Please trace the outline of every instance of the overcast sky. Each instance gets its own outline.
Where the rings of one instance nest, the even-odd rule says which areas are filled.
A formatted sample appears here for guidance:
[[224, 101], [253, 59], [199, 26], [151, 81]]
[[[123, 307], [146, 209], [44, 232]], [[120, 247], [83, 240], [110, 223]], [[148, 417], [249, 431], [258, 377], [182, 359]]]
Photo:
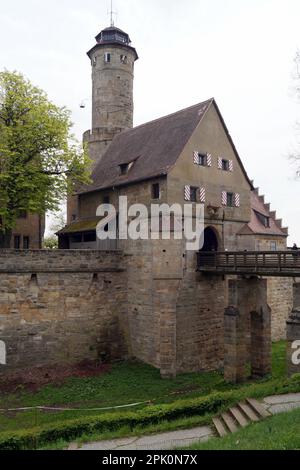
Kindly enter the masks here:
[[[290, 229], [289, 243], [296, 241], [300, 246], [300, 181], [295, 181], [293, 168], [286, 156], [297, 146], [296, 122], [300, 117], [300, 104], [293, 93], [293, 62], [296, 51], [300, 46], [300, 0], [114, 0], [114, 8], [118, 13], [116, 25], [128, 32], [140, 57], [135, 70], [135, 125], [145, 122], [210, 98], [215, 97], [248, 173], [250, 177], [266, 196], [266, 200]], [[110, 0], [52, 0], [48, 2], [41, 0], [0, 0], [1, 10], [0, 22], [1, 68], [20, 71], [34, 83], [44, 89], [56, 104], [65, 105], [72, 110], [76, 136], [80, 138], [83, 131], [90, 129], [91, 111], [90, 63], [86, 53], [95, 43], [94, 36], [109, 24]], [[86, 107], [83, 111], [79, 105], [82, 100], [86, 100]]]

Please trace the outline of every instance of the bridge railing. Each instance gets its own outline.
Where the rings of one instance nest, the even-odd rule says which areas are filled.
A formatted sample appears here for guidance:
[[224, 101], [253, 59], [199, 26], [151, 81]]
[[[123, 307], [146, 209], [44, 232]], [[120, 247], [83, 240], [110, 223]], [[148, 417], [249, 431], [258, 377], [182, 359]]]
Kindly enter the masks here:
[[247, 273], [278, 274], [283, 273], [290, 275], [298, 276], [300, 273], [300, 251], [258, 251], [214, 252], [201, 252], [197, 253], [197, 267], [198, 271], [212, 271], [224, 273], [228, 272]]

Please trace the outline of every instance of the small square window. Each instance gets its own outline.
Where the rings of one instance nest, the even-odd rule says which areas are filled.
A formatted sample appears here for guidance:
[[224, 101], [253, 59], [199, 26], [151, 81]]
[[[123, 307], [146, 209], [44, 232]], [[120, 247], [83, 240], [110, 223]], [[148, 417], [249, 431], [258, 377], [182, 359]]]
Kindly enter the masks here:
[[30, 240], [29, 236], [24, 236], [23, 239], [23, 248], [24, 250], [28, 250], [30, 246]]
[[157, 183], [156, 183], [152, 185], [152, 199], [160, 199], [160, 185]]
[[103, 204], [109, 204], [110, 202], [110, 197], [107, 195], [103, 197]]
[[277, 243], [273, 241], [271, 241], [270, 244], [270, 250], [273, 251], [277, 251]]
[[222, 159], [222, 170], [227, 171], [229, 171], [229, 161], [224, 159]]
[[199, 154], [201, 153], [198, 154], [199, 160], [199, 165], [202, 166], [207, 166], [207, 155], [205, 154]]
[[232, 193], [227, 192], [227, 206], [230, 207], [234, 207], [235, 203], [234, 205], [234, 194]]
[[190, 201], [193, 202], [197, 202], [197, 192], [198, 188], [196, 187], [191, 187], [190, 190]]
[[126, 64], [127, 64], [128, 60], [126, 55], [121, 55], [120, 58], [121, 63]]
[[16, 250], [20, 249], [21, 237], [19, 235], [15, 235], [14, 238], [14, 249], [18, 249]]
[[127, 175], [130, 170], [133, 166], [135, 162], [134, 161], [132, 162], [121, 164], [119, 165], [120, 169], [120, 172], [121, 176]]

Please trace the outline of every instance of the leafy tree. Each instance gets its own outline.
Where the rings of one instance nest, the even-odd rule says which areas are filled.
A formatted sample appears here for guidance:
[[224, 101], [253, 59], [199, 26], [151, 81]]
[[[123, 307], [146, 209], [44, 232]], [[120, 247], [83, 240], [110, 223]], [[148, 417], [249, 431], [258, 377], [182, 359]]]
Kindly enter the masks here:
[[46, 249], [57, 249], [58, 247], [58, 238], [55, 234], [64, 227], [65, 227], [66, 223], [66, 215], [65, 213], [62, 209], [59, 213], [53, 214], [53, 217], [52, 222], [50, 226], [49, 235], [45, 237], [43, 244], [43, 248]]
[[81, 148], [71, 133], [70, 111], [65, 108], [54, 105], [43, 91], [33, 85], [19, 73], [6, 71], [0, 73], [0, 247], [9, 247], [12, 230], [21, 211], [43, 214], [47, 211], [58, 211], [60, 203], [66, 196], [74, 191], [75, 186], [89, 182], [89, 175], [90, 161], [85, 150]]

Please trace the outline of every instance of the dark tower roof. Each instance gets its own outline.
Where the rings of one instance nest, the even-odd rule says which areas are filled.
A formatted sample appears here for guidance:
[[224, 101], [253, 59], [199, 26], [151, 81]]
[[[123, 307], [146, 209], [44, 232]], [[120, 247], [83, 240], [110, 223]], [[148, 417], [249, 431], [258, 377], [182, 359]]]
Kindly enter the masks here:
[[102, 44], [114, 42], [122, 44], [130, 45], [131, 41], [129, 35], [122, 30], [114, 26], [113, 26], [106, 28], [99, 33], [96, 37], [96, 39], [97, 43]]
[[137, 61], [138, 57], [135, 49], [131, 46], [131, 42], [130, 38], [128, 34], [122, 30], [114, 26], [110, 26], [110, 27], [103, 29], [96, 37], [97, 44], [88, 52], [88, 57], [97, 48], [109, 45], [115, 45], [122, 46], [126, 48], [129, 48], [134, 51]]

